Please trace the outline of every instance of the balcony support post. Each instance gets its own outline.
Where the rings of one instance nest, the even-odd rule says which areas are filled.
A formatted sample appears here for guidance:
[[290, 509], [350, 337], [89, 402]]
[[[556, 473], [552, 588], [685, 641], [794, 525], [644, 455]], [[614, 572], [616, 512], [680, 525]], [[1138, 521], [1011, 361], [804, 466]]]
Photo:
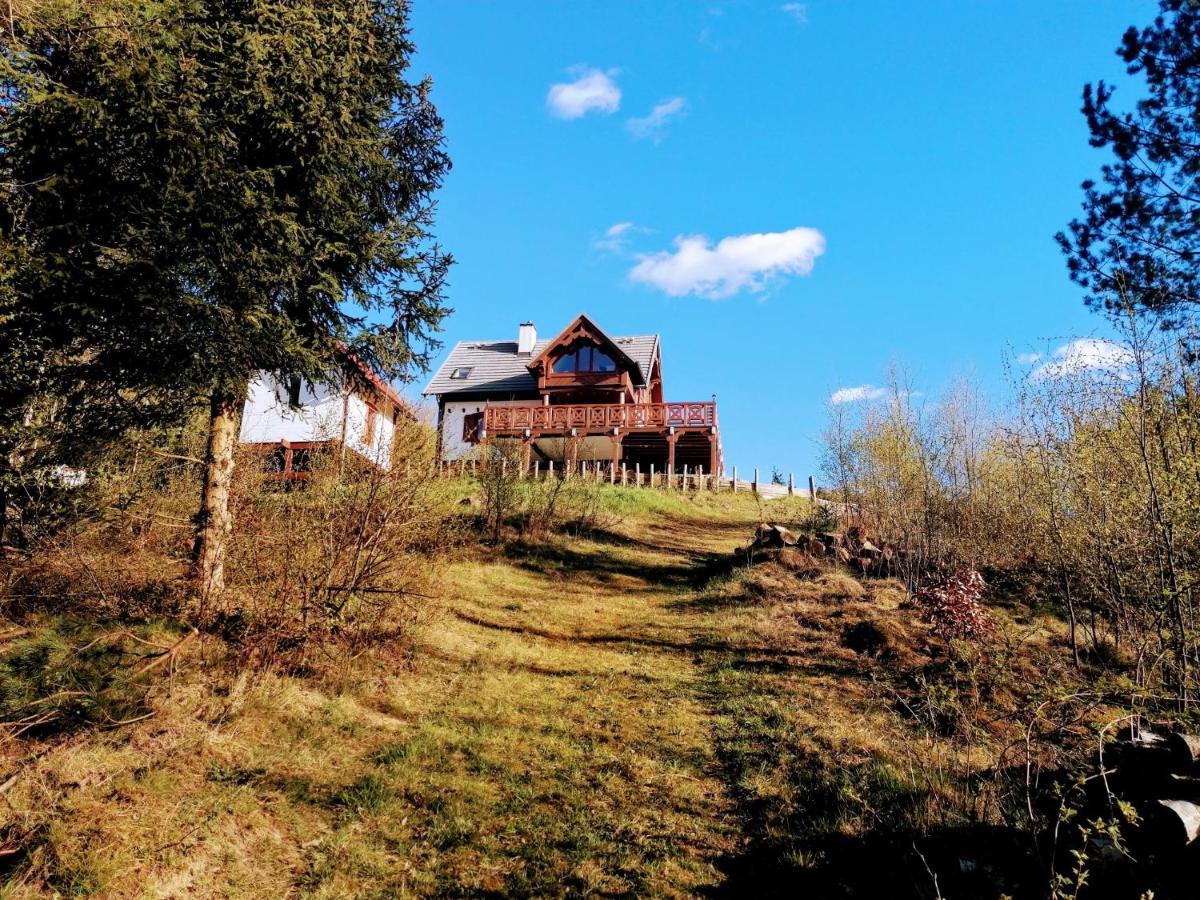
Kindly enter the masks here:
[[[615, 484], [617, 468], [620, 464], [622, 453], [622, 445], [623, 437], [619, 428], [613, 428], [612, 433], [612, 460], [610, 470], [610, 484]], [[624, 476], [621, 480], [624, 481]]]
[[667, 487], [671, 488], [675, 472], [676, 446], [677, 436], [675, 432], [675, 428], [671, 426], [667, 437], [668, 447], [667, 480]]

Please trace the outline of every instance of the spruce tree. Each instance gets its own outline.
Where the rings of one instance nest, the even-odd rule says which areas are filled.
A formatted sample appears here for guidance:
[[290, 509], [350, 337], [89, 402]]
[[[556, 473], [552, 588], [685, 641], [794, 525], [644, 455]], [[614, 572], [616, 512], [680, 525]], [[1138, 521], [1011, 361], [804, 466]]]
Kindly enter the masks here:
[[248, 380], [260, 369], [319, 380], [347, 348], [385, 377], [402, 376], [427, 364], [445, 308], [443, 294], [450, 259], [433, 240], [433, 197], [450, 165], [428, 82], [408, 78], [412, 46], [405, 0], [17, 0], [0, 62], [0, 240], [22, 263], [0, 279], [8, 303], [22, 310], [10, 329], [33, 345], [55, 347], [54, 373], [61, 384], [86, 385], [90, 399], [110, 406], [113, 421], [168, 411], [179, 396], [208, 398], [210, 435], [195, 547], [198, 586], [204, 597], [220, 592], [229, 522], [228, 497], [238, 422]]

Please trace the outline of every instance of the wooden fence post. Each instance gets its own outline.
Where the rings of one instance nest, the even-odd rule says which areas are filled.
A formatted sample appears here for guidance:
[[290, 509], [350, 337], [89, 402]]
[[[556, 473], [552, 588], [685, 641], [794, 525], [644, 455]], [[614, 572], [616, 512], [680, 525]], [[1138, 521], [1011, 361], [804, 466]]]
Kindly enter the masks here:
[[650, 488], [654, 488], [654, 464], [650, 462], [649, 471], [649, 481], [648, 483]]
[[738, 489], [737, 472], [737, 467], [733, 465], [732, 470], [732, 475], [731, 484], [732, 492], [736, 493]]
[[795, 491], [794, 490], [794, 474], [789, 472], [788, 481], [788, 495], [793, 496]]
[[808, 484], [809, 498], [811, 502], [816, 502], [816, 493], [814, 477], [811, 474], [808, 478]]
[[752, 492], [756, 495], [758, 494], [759, 480], [759, 475], [757, 467], [753, 469]]

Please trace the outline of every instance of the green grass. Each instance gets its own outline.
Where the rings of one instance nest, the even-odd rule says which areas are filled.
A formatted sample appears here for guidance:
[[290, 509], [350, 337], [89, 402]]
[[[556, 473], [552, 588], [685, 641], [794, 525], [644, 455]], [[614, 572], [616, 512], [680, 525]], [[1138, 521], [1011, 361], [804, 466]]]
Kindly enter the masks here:
[[46, 751], [33, 775], [9, 791], [13, 822], [40, 836], [14, 872], [11, 896], [37, 896], [53, 890], [116, 896], [160, 895], [353, 897], [414, 896], [664, 896], [797, 894], [844, 896], [868, 856], [898, 886], [922, 877], [904, 843], [930, 824], [930, 800], [897, 761], [910, 735], [860, 657], [838, 642], [844, 622], [870, 615], [903, 616], [893, 588], [865, 590], [837, 574], [801, 584], [780, 570], [730, 572], [732, 553], [762, 517], [788, 522], [805, 516], [806, 501], [603, 487], [598, 497], [613, 520], [589, 533], [493, 548], [468, 547], [451, 567], [439, 608], [408, 660], [367, 659], [338, 679], [267, 676], [252, 684], [183, 682], [153, 721]]

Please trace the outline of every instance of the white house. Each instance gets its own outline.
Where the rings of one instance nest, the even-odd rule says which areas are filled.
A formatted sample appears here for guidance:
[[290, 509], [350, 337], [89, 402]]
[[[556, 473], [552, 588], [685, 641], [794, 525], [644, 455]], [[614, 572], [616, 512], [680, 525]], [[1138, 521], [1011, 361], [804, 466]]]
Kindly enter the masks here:
[[369, 463], [387, 469], [391, 468], [394, 431], [399, 415], [412, 415], [403, 400], [393, 388], [350, 356], [347, 360], [357, 369], [355, 373], [333, 373], [325, 383], [310, 384], [295, 376], [281, 379], [263, 371], [251, 381], [242, 416], [240, 442], [263, 451], [266, 469], [285, 478], [304, 479], [311, 470], [313, 452], [352, 453]]
[[516, 339], [459, 341], [422, 393], [437, 400], [440, 457], [448, 461], [465, 459], [484, 439], [520, 445], [526, 465], [532, 460], [561, 465], [589, 461], [613, 467], [671, 472], [686, 466], [692, 472], [718, 473], [723, 471], [723, 455], [715, 401], [664, 402], [661, 340], [657, 334], [618, 336], [608, 334], [586, 315], [580, 315], [553, 339], [539, 339], [532, 323], [524, 322], [517, 329]]

